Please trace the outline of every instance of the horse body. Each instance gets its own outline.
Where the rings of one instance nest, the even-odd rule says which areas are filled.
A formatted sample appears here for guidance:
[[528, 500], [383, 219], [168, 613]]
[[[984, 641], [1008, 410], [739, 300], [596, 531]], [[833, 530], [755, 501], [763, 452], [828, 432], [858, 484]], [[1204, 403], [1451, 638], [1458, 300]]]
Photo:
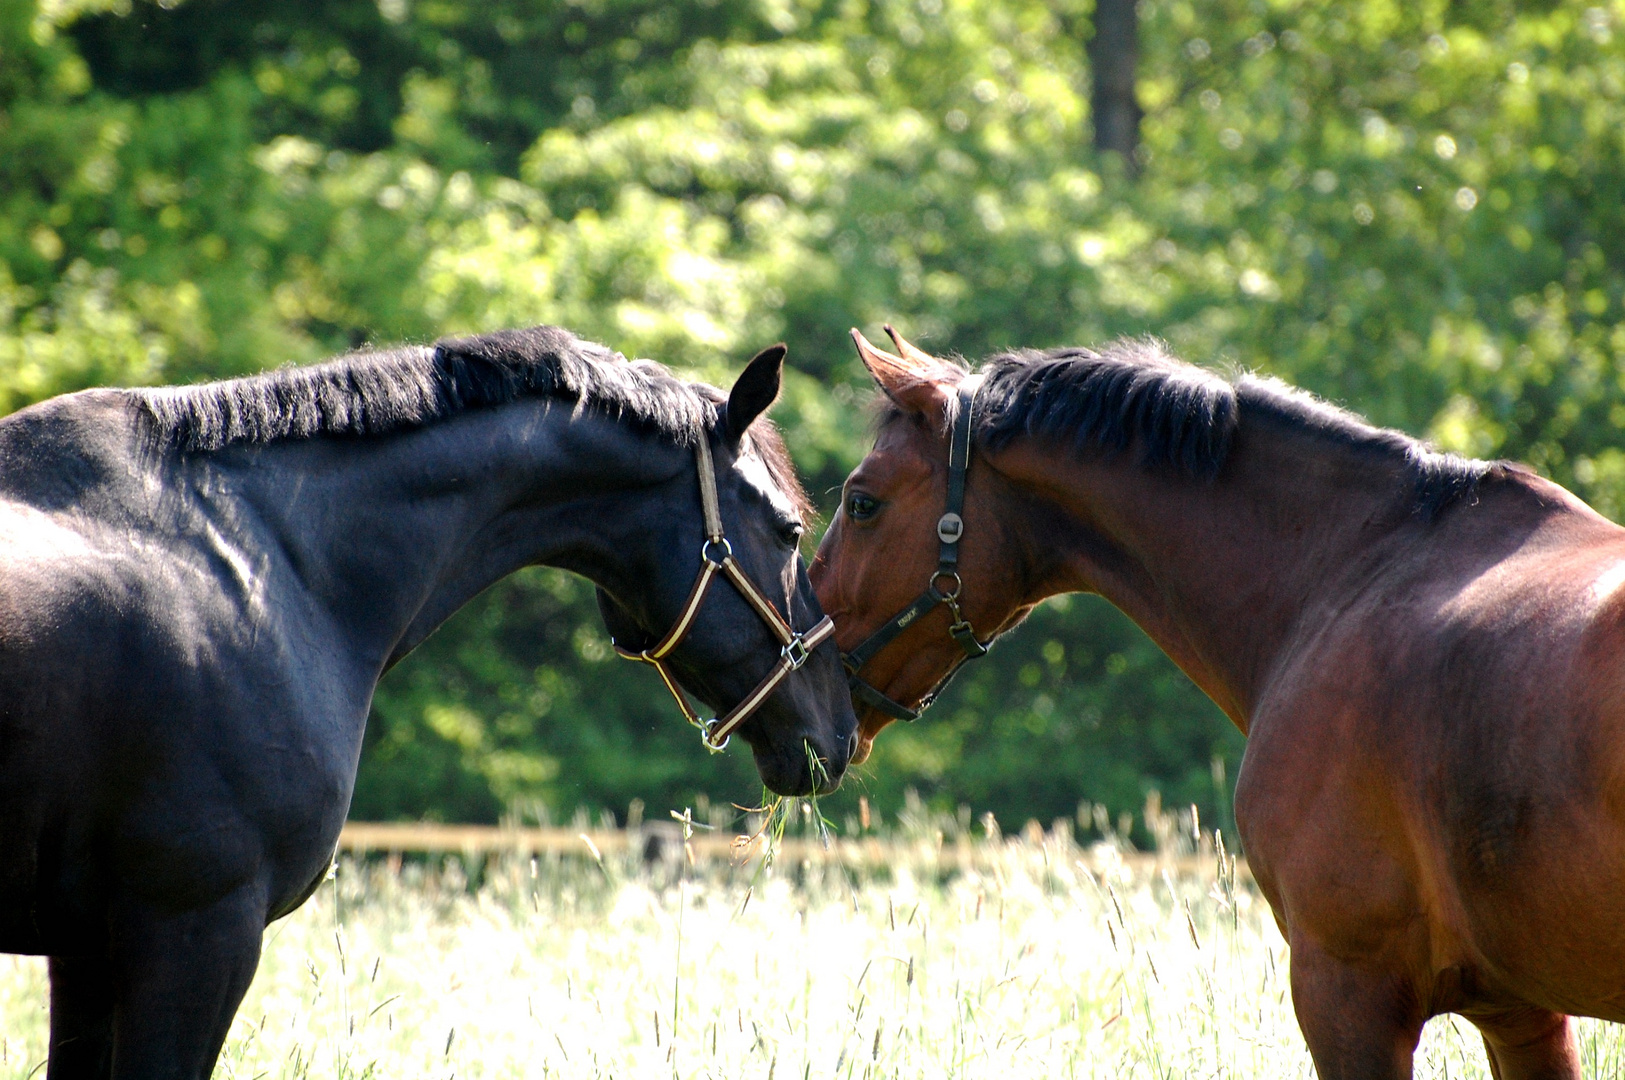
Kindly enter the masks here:
[[[373, 688], [380, 675], [475, 593], [518, 567], [542, 562], [587, 574], [640, 625], [656, 631], [678, 610], [695, 575], [702, 532], [693, 451], [621, 402], [535, 391], [392, 423], [374, 408], [371, 434], [328, 423], [305, 436], [209, 436], [167, 418], [253, 420], [253, 392], [283, 388], [299, 374], [266, 376], [223, 400], [221, 391], [90, 392], [53, 400], [0, 422], [0, 950], [52, 957], [52, 1076], [206, 1076], [255, 967], [263, 926], [298, 906], [325, 876], [348, 807]], [[761, 463], [764, 433], [719, 434], [728, 466], [719, 480], [723, 514], [746, 570], [804, 624], [817, 608], [784, 530], [796, 528], [797, 506]], [[838, 779], [846, 754], [839, 661], [825, 649], [743, 728], [768, 784], [805, 788], [806, 744]], [[717, 594], [674, 659], [683, 680], [709, 702], [735, 701], [777, 658], [778, 648], [740, 598]], [[327, 410], [394, 390], [467, 388], [439, 354], [426, 349], [329, 366]], [[626, 378], [631, 365], [553, 332], [531, 332], [521, 370], [562, 358], [605, 365], [604, 379]], [[714, 438], [718, 404], [694, 388], [645, 369], [636, 389], [671, 396], [692, 414], [694, 438]], [[264, 424], [308, 398], [289, 390], [293, 403], [259, 411]], [[386, 385], [366, 395], [353, 388], [369, 377]]]
[[[1294, 1004], [1321, 1077], [1405, 1077], [1426, 1018], [1457, 1011], [1481, 1027], [1498, 1078], [1579, 1075], [1569, 1014], [1625, 1021], [1625, 533], [1562, 489], [1514, 466], [1454, 461], [1260, 380], [1230, 384], [1175, 361], [1075, 352], [996, 359], [968, 488], [960, 562], [966, 615], [980, 631], [1007, 627], [1046, 595], [1098, 591], [1131, 616], [1249, 735], [1234, 807], [1251, 868], [1290, 945]], [[894, 403], [815, 560], [813, 578], [845, 648], [869, 634], [930, 574], [946, 447], [942, 409], [965, 372], [909, 355], [864, 357]], [[873, 665], [871, 682], [897, 701], [917, 701], [961, 658], [939, 617], [924, 617]], [[1194, 426], [1225, 429], [1207, 477], [1158, 463]], [[1121, 387], [1171, 394], [1196, 380], [1225, 410], [1193, 418], [1194, 406], [1162, 414]], [[866, 742], [886, 720], [860, 712]]]
[[[1346, 465], [1367, 479], [1351, 485], [1338, 475], [1269, 483], [1307, 449], [1290, 436], [1278, 447], [1236, 446], [1220, 480], [1204, 491], [1183, 478], [1150, 476], [1128, 460], [1086, 463], [1032, 444], [986, 455], [988, 470], [1024, 493], [1039, 492], [1087, 534], [1109, 534], [1113, 557], [1101, 558], [1098, 541], [1046, 546], [1064, 556], [1041, 590], [1099, 591], [1134, 616], [1250, 737], [1236, 795], [1236, 811], [1252, 869], [1294, 943], [1346, 958], [1398, 947], [1421, 1017], [1516, 999], [1555, 1010], [1624, 1019], [1625, 917], [1604, 898], [1624, 895], [1625, 810], [1608, 792], [1620, 792], [1622, 742], [1607, 736], [1625, 726], [1625, 648], [1619, 568], [1625, 568], [1625, 534], [1558, 488], [1529, 475], [1508, 473], [1432, 524], [1412, 517], [1404, 484], [1352, 456]], [[1594, 897], [1595, 934], [1578, 966], [1551, 950], [1538, 928], [1575, 921], [1567, 906], [1575, 895]]]
[[1625, 697], [1620, 597], [1608, 582], [1625, 563], [1625, 534], [1544, 481], [1518, 476], [1485, 488], [1477, 505], [1458, 508], [1430, 529], [1417, 527], [1384, 571], [1338, 598], [1337, 610], [1296, 631], [1249, 714], [1249, 743], [1236, 793], [1237, 817], [1253, 870], [1294, 946], [1294, 963], [1321, 953], [1358, 967], [1384, 952], [1403, 978], [1414, 1027], [1440, 1011], [1482, 1016], [1525, 1007], [1625, 1020], [1625, 862], [1625, 806], [1620, 803]]

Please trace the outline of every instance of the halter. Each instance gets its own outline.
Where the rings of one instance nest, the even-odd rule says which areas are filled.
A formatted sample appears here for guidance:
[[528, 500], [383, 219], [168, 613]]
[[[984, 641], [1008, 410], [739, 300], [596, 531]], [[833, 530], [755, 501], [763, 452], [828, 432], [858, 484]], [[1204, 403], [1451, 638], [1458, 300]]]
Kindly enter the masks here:
[[965, 654], [964, 661], [985, 656], [990, 645], [980, 640], [958, 604], [963, 585], [958, 571], [959, 545], [964, 530], [963, 507], [971, 446], [976, 390], [960, 387], [957, 391], [959, 408], [951, 432], [946, 507], [935, 528], [939, 542], [939, 562], [921, 595], [842, 658], [854, 698], [896, 720], [912, 721], [918, 718], [958, 671], [963, 660], [950, 669], [915, 709], [906, 708], [860, 677], [860, 670], [916, 619], [940, 604], [948, 606], [953, 620], [947, 631]]
[[[714, 753], [725, 748], [733, 731], [745, 722], [790, 674], [804, 666], [814, 649], [834, 634], [834, 623], [827, 615], [806, 633], [796, 633], [767, 598], [746, 575], [734, 557], [721, 523], [714, 465], [708, 441], [703, 431], [695, 448], [706, 537], [700, 550], [701, 570], [674, 625], [655, 645], [637, 652], [614, 646], [621, 657], [653, 665], [689, 723], [701, 730], [703, 744]], [[703, 721], [690, 704], [665, 661], [691, 630], [708, 590], [719, 572], [725, 575], [782, 644], [779, 661], [755, 689], [723, 716]]]

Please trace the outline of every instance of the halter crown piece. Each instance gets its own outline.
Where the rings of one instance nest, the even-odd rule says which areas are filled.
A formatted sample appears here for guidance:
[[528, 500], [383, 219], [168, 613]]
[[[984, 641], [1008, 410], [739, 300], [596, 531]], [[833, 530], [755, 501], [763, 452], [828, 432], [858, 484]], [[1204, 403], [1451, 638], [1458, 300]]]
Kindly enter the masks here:
[[[665, 636], [649, 648], [634, 652], [614, 645], [619, 656], [653, 665], [689, 723], [701, 730], [703, 744], [713, 752], [720, 752], [727, 744], [732, 733], [752, 715], [791, 673], [802, 668], [815, 648], [834, 634], [834, 623], [827, 615], [806, 633], [796, 633], [771, 602], [746, 575], [734, 557], [721, 522], [714, 464], [706, 435], [702, 432], [696, 447], [696, 454], [705, 536], [700, 550], [701, 568], [677, 620]], [[704, 721], [689, 703], [665, 661], [691, 630], [710, 586], [720, 571], [767, 625], [782, 646], [778, 663], [751, 693], [722, 716]]]
[[[854, 698], [894, 719], [908, 721], [916, 720], [958, 671], [963, 662], [986, 655], [990, 643], [980, 640], [959, 606], [962, 583], [958, 570], [959, 544], [964, 532], [963, 506], [970, 456], [977, 389], [957, 388], [958, 408], [950, 438], [948, 482], [945, 511], [935, 527], [940, 549], [938, 566], [919, 597], [842, 658]], [[917, 709], [908, 709], [860, 677], [861, 669], [918, 618], [939, 605], [947, 605], [953, 619], [947, 631], [965, 654], [923, 699]]]

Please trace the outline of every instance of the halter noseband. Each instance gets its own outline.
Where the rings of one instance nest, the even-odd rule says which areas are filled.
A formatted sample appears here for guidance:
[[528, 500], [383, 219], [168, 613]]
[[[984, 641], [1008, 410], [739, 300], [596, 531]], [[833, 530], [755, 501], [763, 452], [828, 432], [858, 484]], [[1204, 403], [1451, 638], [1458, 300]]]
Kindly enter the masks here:
[[921, 595], [842, 658], [854, 698], [896, 720], [915, 721], [960, 669], [956, 663], [924, 698], [917, 709], [908, 709], [860, 677], [860, 670], [916, 619], [940, 604], [948, 606], [953, 620], [947, 631], [964, 652], [966, 661], [986, 655], [989, 645], [980, 640], [959, 605], [962, 582], [958, 572], [959, 544], [964, 532], [963, 507], [971, 447], [976, 390], [959, 387], [957, 393], [959, 406], [950, 437], [949, 469], [945, 511], [937, 523], [939, 563]]
[[[721, 523], [714, 465], [706, 434], [702, 432], [695, 448], [706, 537], [700, 551], [702, 568], [674, 625], [655, 645], [638, 652], [614, 645], [619, 656], [653, 665], [689, 723], [700, 729], [705, 747], [719, 753], [727, 744], [732, 733], [750, 717], [791, 673], [803, 667], [813, 650], [834, 633], [834, 623], [828, 615], [805, 633], [796, 633], [768, 599], [746, 575], [735, 559]], [[753, 691], [722, 716], [705, 721], [694, 711], [665, 661], [691, 630], [710, 585], [721, 571], [767, 625], [782, 645], [779, 661]]]

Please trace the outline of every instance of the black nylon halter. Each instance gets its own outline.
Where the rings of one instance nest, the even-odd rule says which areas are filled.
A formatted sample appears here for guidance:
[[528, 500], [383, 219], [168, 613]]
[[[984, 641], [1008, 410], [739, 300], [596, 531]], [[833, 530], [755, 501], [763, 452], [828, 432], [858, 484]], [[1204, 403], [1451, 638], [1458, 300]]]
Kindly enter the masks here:
[[963, 508], [973, 432], [977, 390], [960, 387], [957, 391], [959, 409], [951, 431], [946, 509], [938, 522], [939, 562], [924, 592], [915, 600], [842, 658], [854, 698], [896, 720], [913, 721], [924, 711], [958, 671], [963, 662], [956, 663], [921, 702], [918, 709], [908, 709], [860, 677], [860, 670], [911, 624], [940, 604], [948, 605], [953, 619], [948, 632], [970, 660], [986, 655], [988, 645], [980, 640], [958, 604], [963, 583], [958, 572], [959, 544], [964, 532]]

